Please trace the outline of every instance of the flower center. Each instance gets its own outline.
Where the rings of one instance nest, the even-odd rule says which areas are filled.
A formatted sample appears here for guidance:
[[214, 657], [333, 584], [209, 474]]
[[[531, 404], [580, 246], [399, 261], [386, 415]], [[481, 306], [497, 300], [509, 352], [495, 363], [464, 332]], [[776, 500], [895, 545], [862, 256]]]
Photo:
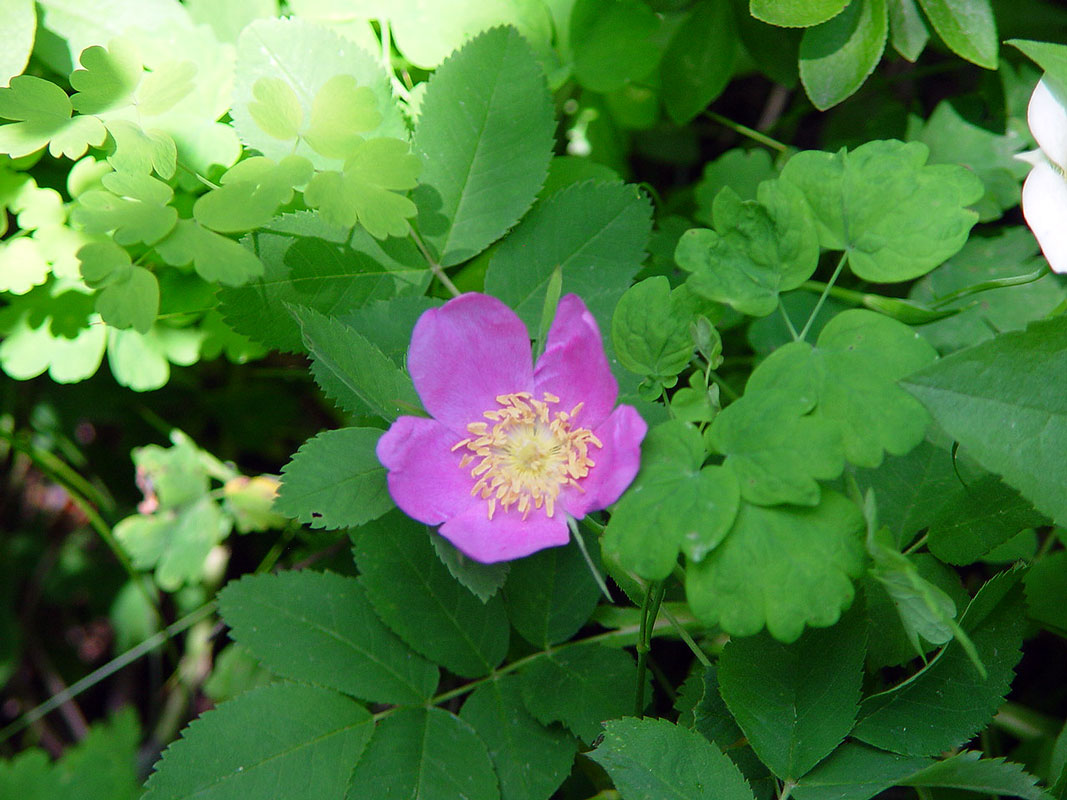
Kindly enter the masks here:
[[453, 446], [452, 451], [466, 448], [460, 463], [461, 468], [474, 464], [469, 473], [476, 481], [471, 493], [487, 500], [488, 518], [492, 519], [498, 505], [506, 511], [513, 506], [526, 518], [532, 508], [544, 508], [548, 517], [554, 516], [556, 498], [564, 486], [572, 486], [582, 491], [578, 480], [587, 476], [595, 461], [589, 457], [589, 446], [599, 448], [603, 445], [590, 429], [575, 426], [574, 421], [582, 407], [582, 402], [568, 412], [551, 410], [549, 405], [558, 405], [560, 399], [546, 391], [540, 401], [526, 391], [495, 397], [501, 407], [483, 412], [486, 421], [469, 422], [467, 429], [472, 435]]

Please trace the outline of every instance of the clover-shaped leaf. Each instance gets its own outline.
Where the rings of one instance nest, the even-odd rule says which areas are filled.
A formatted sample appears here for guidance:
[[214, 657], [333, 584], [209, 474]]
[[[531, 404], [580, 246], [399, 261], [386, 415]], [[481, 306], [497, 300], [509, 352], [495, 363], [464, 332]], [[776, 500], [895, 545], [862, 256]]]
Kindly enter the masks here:
[[754, 371], [746, 387], [746, 393], [789, 394], [811, 398], [816, 406], [810, 417], [831, 426], [839, 434], [846, 459], [857, 466], [874, 467], [881, 463], [884, 451], [897, 455], [903, 455], [922, 441], [930, 418], [917, 400], [897, 386], [895, 382], [936, 360], [936, 352], [922, 337], [904, 324], [867, 310], [853, 309], [838, 314], [824, 328], [815, 347], [803, 342], [794, 342], [778, 349]]
[[177, 151], [174, 141], [168, 134], [158, 130], [146, 131], [134, 123], [124, 120], [110, 120], [105, 124], [115, 143], [115, 151], [108, 157], [108, 161], [117, 172], [148, 173], [154, 171], [161, 177], [168, 180], [174, 175], [176, 167]]
[[152, 326], [158, 313], [160, 292], [158, 280], [154, 274], [143, 267], [133, 265], [126, 250], [109, 241], [87, 244], [78, 251], [82, 276], [89, 287], [101, 289], [96, 298], [96, 309], [105, 323], [120, 329], [132, 327], [145, 334]]
[[756, 201], [745, 201], [727, 186], [716, 196], [713, 207], [714, 229], [694, 229], [687, 231], [680, 240], [676, 252], [676, 259], [680, 267], [692, 273], [687, 283], [694, 291], [712, 300], [727, 303], [742, 313], [755, 316], [767, 316], [778, 306], [778, 292], [794, 289], [810, 277], [818, 264], [819, 244], [814, 222], [800, 191], [790, 184], [778, 181], [766, 181], [759, 185]]
[[252, 119], [259, 128], [270, 137], [283, 141], [287, 141], [297, 138], [304, 122], [304, 113], [298, 96], [287, 81], [276, 77], [265, 76], [257, 79], [252, 86], [253, 100], [248, 103], [247, 110]]
[[127, 40], [115, 39], [106, 48], [96, 45], [85, 49], [79, 58], [82, 68], [71, 73], [70, 82], [76, 92], [71, 98], [72, 107], [82, 114], [98, 114], [130, 103], [133, 93], [138, 86], [144, 73], [142, 60], [137, 47]]
[[221, 187], [202, 196], [195, 203], [193, 213], [196, 220], [205, 227], [224, 233], [241, 232], [264, 226], [278, 213], [279, 206], [286, 204], [292, 199], [294, 187], [302, 186], [311, 180], [313, 171], [311, 163], [301, 156], [289, 155], [277, 163], [263, 156], [250, 158], [240, 162], [224, 174]]
[[872, 282], [900, 282], [924, 275], [961, 249], [979, 215], [966, 207], [981, 199], [985, 191], [980, 178], [962, 166], [945, 164], [927, 165], [928, 147], [918, 142], [905, 143], [890, 140], [869, 142], [853, 150], [830, 153], [809, 150], [797, 154], [784, 166], [780, 180], [799, 187], [816, 219], [821, 246], [830, 249], [847, 251], [850, 268], [857, 276]]
[[642, 464], [636, 480], [616, 505], [604, 536], [604, 549], [615, 552], [623, 566], [650, 580], [660, 580], [671, 574], [681, 549], [691, 561], [698, 561], [719, 544], [733, 523], [740, 503], [738, 480], [732, 472], [721, 466], [702, 466], [706, 455], [700, 436], [695, 428], [683, 422], [671, 421], [652, 428], [642, 446]]
[[125, 246], [140, 242], [152, 244], [160, 240], [172, 230], [178, 218], [177, 210], [168, 204], [174, 193], [168, 185], [146, 174], [115, 172], [104, 175], [100, 180], [106, 189], [88, 191], [79, 196], [77, 205], [72, 213], [71, 217], [89, 233], [112, 233], [116, 242]]
[[0, 88], [0, 117], [15, 121], [0, 127], [0, 151], [16, 158], [33, 153], [47, 145], [51, 154], [76, 159], [84, 155], [89, 146], [98, 147], [104, 143], [107, 133], [101, 121], [91, 116], [72, 117], [71, 101], [59, 86], [35, 76], [23, 75], [12, 79], [8, 88]]
[[822, 627], [832, 625], [854, 598], [853, 580], [862, 573], [865, 557], [863, 538], [864, 519], [857, 506], [836, 492], [824, 491], [818, 504], [812, 508], [784, 507], [767, 508], [744, 503], [726, 539], [700, 562], [689, 561], [686, 571], [686, 595], [693, 612], [707, 623], [720, 625], [725, 632], [737, 636], [751, 636], [765, 626], [771, 635], [784, 642], [795, 641], [807, 625]]
[[684, 307], [686, 300], [684, 288], [675, 289], [672, 293], [667, 277], [657, 276], [640, 282], [629, 288], [619, 301], [614, 312], [611, 331], [616, 355], [623, 366], [637, 374], [672, 379], [687, 366], [693, 352], [694, 342], [689, 330], [689, 315]]
[[29, 292], [33, 287], [45, 283], [50, 273], [50, 266], [36, 241], [28, 237], [17, 237], [0, 243], [0, 290], [19, 295]]
[[236, 242], [210, 230], [193, 220], [179, 220], [171, 234], [156, 245], [156, 250], [167, 263], [177, 266], [193, 263], [196, 272], [205, 280], [212, 283], [217, 282], [231, 286], [239, 286], [263, 274], [263, 264], [256, 255]]
[[304, 197], [308, 206], [319, 209], [326, 221], [345, 227], [353, 227], [357, 222], [376, 238], [407, 235], [408, 227], [407, 219], [416, 215], [416, 207], [408, 198], [395, 192], [409, 190], [415, 186], [420, 164], [418, 157], [410, 153], [408, 144], [398, 139], [380, 138], [365, 141], [346, 163], [343, 172], [327, 171], [317, 173], [307, 186]]
[[367, 86], [359, 86], [354, 76], [342, 74], [330, 78], [318, 91], [313, 100], [310, 122], [304, 136], [305, 141], [317, 152], [329, 158], [345, 159], [354, 154], [364, 141], [360, 134], [370, 131], [379, 126], [383, 118], [377, 107], [377, 99], [373, 91]]
[[840, 434], [834, 425], [809, 413], [815, 406], [815, 394], [783, 390], [749, 391], [717, 415], [708, 433], [708, 443], [727, 457], [723, 465], [736, 475], [740, 484], [741, 496], [751, 503], [766, 505], [785, 503], [814, 506], [820, 502], [820, 490], [817, 480], [830, 480], [840, 475], [844, 467], [843, 451]]

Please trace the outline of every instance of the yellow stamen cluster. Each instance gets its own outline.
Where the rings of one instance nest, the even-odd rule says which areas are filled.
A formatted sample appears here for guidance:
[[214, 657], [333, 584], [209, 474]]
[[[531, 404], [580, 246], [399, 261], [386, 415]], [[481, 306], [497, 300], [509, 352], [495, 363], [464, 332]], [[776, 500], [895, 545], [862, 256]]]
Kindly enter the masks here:
[[467, 449], [460, 462], [462, 469], [474, 463], [469, 473], [477, 480], [470, 494], [487, 500], [488, 516], [491, 520], [498, 506], [506, 511], [513, 506], [526, 518], [532, 509], [544, 509], [548, 517], [554, 516], [556, 500], [563, 487], [570, 486], [583, 490], [577, 481], [587, 476], [595, 461], [589, 457], [589, 446], [601, 448], [602, 444], [590, 429], [575, 426], [574, 420], [583, 407], [581, 402], [568, 412], [552, 411], [549, 406], [558, 404], [561, 398], [546, 392], [539, 401], [526, 391], [495, 397], [501, 408], [485, 411], [483, 415], [488, 421], [471, 422], [466, 429], [473, 435], [457, 443], [451, 450]]

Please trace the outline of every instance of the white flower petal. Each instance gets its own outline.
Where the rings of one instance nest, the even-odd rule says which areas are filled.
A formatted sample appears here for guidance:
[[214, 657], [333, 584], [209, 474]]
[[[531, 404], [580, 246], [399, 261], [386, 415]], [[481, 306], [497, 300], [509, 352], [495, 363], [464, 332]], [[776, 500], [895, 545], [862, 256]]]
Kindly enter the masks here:
[[1039, 164], [1029, 173], [1022, 190], [1022, 206], [1025, 219], [1040, 244], [1041, 248], [1053, 271], [1067, 274], [1067, 180], [1050, 164]]
[[1067, 98], [1052, 88], [1045, 80], [1041, 80], [1037, 85], [1032, 95], [1028, 108], [1027, 118], [1030, 129], [1039, 146], [1048, 158], [1062, 170], [1067, 170]]

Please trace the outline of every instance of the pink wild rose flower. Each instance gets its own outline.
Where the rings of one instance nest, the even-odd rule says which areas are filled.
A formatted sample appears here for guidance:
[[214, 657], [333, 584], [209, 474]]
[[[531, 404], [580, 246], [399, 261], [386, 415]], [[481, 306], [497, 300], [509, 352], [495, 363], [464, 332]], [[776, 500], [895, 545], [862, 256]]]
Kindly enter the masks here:
[[419, 397], [432, 418], [400, 416], [378, 442], [376, 455], [387, 469], [389, 494], [406, 514], [428, 525], [440, 525], [440, 533], [471, 559], [486, 563], [510, 560], [569, 542], [568, 516], [578, 518], [614, 503], [636, 476], [647, 425], [632, 406], [614, 407], [619, 389], [607, 362], [598, 326], [581, 299], [573, 294], [561, 298], [543, 354], [533, 366], [527, 327], [507, 305], [485, 294], [467, 293], [423, 314], [414, 327], [407, 364]]

